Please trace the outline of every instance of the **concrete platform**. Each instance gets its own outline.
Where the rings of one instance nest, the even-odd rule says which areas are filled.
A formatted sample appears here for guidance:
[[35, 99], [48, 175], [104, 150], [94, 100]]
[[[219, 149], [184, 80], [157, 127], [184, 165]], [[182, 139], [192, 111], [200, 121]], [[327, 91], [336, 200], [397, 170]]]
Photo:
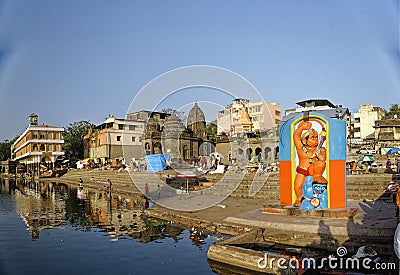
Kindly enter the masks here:
[[276, 206], [264, 205], [261, 212], [268, 214], [275, 214], [287, 216], [309, 216], [318, 217], [339, 218], [343, 218], [354, 217], [358, 211], [358, 208], [354, 207], [335, 209], [310, 210], [302, 210], [297, 208]]
[[[383, 262], [390, 263], [398, 263], [393, 250], [393, 237], [398, 221], [396, 214], [396, 204], [383, 201], [374, 202], [355, 202], [349, 203], [350, 215], [346, 217], [332, 217], [320, 216], [315, 213], [304, 213], [300, 211], [289, 212], [288, 216], [284, 210], [271, 213], [264, 211], [265, 207], [225, 218], [223, 222], [256, 228], [250, 231], [212, 245], [208, 252], [209, 259], [229, 266], [242, 267], [252, 272], [274, 274], [282, 274], [282, 270], [268, 268], [261, 270], [257, 264], [262, 256], [270, 259], [290, 257], [292, 250], [299, 257], [313, 253], [317, 255], [336, 255], [338, 247], [344, 247], [346, 251], [346, 257], [352, 258], [361, 246], [369, 246], [375, 250]], [[286, 274], [297, 274], [296, 270]], [[277, 209], [271, 208], [272, 212]]]
[[[378, 201], [373, 202], [352, 202], [347, 209], [350, 209], [348, 216], [338, 217], [326, 217], [311, 213], [303, 214], [303, 211], [296, 212], [296, 215], [289, 215], [278, 213], [264, 212], [262, 209], [250, 211], [226, 218], [224, 221], [227, 222], [246, 225], [253, 227], [279, 229], [285, 231], [301, 232], [314, 234], [321, 233], [329, 233], [335, 236], [344, 236], [351, 237], [355, 235], [360, 236], [366, 236], [393, 237], [398, 221], [396, 214], [396, 204]], [[335, 212], [332, 209], [331, 213]]]

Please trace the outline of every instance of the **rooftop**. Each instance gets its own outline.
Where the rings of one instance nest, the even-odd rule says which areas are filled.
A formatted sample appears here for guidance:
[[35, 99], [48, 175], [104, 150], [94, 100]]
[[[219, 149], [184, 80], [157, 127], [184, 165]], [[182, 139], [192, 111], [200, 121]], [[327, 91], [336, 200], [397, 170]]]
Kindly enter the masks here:
[[335, 108], [336, 106], [328, 100], [326, 99], [310, 99], [302, 101], [296, 103], [296, 104], [301, 106], [302, 107], [309, 107], [324, 106], [328, 106], [332, 108]]

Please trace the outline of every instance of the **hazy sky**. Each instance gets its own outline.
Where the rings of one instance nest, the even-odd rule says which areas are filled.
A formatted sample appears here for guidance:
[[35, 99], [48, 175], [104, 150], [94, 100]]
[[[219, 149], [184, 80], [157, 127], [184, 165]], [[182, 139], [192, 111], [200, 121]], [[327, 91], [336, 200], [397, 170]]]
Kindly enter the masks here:
[[[39, 114], [39, 122], [57, 126], [66, 126], [74, 121], [87, 120], [98, 125], [110, 114], [123, 118], [136, 95], [147, 83], [170, 70], [191, 65], [211, 65], [227, 69], [247, 79], [261, 94], [266, 101], [280, 103], [282, 110], [295, 107], [295, 102], [311, 98], [326, 98], [335, 104], [340, 104], [354, 112], [365, 102], [388, 109], [392, 103], [400, 103], [399, 14], [399, 2], [392, 0], [346, 0], [324, 1], [319, 0], [205, 1], [161, 1], [42, 0], [28, 1], [10, 0], [0, 2], [0, 121], [1, 125], [0, 140], [9, 139], [23, 132], [27, 125], [27, 116], [32, 113]], [[212, 90], [203, 88], [192, 88], [163, 101], [173, 109], [181, 109], [197, 100], [200, 106], [207, 100], [216, 107], [229, 105], [231, 98], [225, 95], [213, 95]], [[207, 112], [207, 119], [213, 119], [213, 113]], [[242, 96], [247, 91], [237, 91]]]

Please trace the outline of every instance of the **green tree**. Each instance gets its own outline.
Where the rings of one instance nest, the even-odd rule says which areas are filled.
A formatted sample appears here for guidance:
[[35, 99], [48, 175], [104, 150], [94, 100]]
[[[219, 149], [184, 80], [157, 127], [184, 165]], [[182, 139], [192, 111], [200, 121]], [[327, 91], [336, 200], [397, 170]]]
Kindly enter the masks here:
[[393, 115], [397, 115], [398, 118], [400, 118], [400, 108], [399, 104], [392, 104], [388, 111], [386, 111], [386, 116], [387, 116], [391, 118], [392, 118], [395, 116]]
[[205, 130], [207, 134], [215, 134], [213, 135], [217, 134], [217, 120], [214, 120], [210, 122], [206, 125], [206, 129]]
[[187, 117], [185, 116], [185, 112], [181, 111], [179, 111], [169, 108], [164, 108], [160, 111], [167, 114], [176, 114], [176, 115], [181, 121], [185, 126], [187, 122]]
[[11, 147], [13, 143], [17, 140], [18, 136], [17, 136], [11, 140], [5, 140], [2, 142], [0, 142], [0, 161], [4, 161], [10, 158], [11, 156]]
[[161, 111], [161, 112], [169, 114], [176, 113], [176, 110], [175, 110], [171, 108], [163, 108]]
[[82, 159], [84, 156], [84, 152], [83, 137], [87, 134], [89, 129], [96, 126], [88, 121], [80, 121], [78, 122], [74, 122], [65, 127], [64, 138], [64, 145], [63, 145], [66, 157], [73, 160]]

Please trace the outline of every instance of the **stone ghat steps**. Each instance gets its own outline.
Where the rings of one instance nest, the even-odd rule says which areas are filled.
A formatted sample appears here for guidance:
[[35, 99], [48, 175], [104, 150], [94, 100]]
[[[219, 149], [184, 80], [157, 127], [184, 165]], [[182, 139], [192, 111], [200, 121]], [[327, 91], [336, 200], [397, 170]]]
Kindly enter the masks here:
[[364, 185], [356, 185], [348, 184], [347, 187], [347, 192], [360, 192], [377, 193], [383, 193], [386, 187], [383, 186], [378, 184], [372, 185], [371, 186], [367, 185], [363, 186]]
[[351, 175], [347, 176], [347, 198], [350, 200], [358, 201], [367, 200], [389, 199], [391, 193], [384, 192], [385, 188], [387, 188], [390, 183], [399, 179], [398, 175], [386, 174], [369, 174], [365, 175]]
[[134, 185], [132, 180], [129, 175], [126, 171], [120, 172], [112, 171], [114, 172], [108, 171], [99, 171], [93, 170], [95, 171], [75, 170], [71, 170], [60, 178], [64, 181], [79, 183], [79, 180], [82, 179], [84, 183], [89, 183], [94, 182], [99, 183], [103, 183], [108, 186], [108, 179], [110, 179], [113, 185], [126, 186], [130, 186]]
[[374, 185], [380, 185], [385, 182], [386, 186], [391, 182], [398, 181], [400, 180], [400, 178], [398, 175], [384, 174], [368, 174], [366, 175], [348, 175], [347, 178], [347, 183], [351, 183], [353, 185], [364, 185], [368, 184], [369, 186]]
[[[244, 175], [231, 172], [224, 174], [220, 174], [208, 175], [205, 177], [208, 182], [216, 183], [218, 188], [209, 187], [203, 191], [203, 194], [208, 194], [218, 196], [227, 196], [248, 198], [253, 196], [249, 196], [249, 190], [254, 178], [254, 174], [248, 174]], [[107, 180], [110, 179], [113, 185], [130, 187], [135, 185], [134, 184], [128, 172], [124, 171], [119, 172], [115, 171], [107, 171], [93, 170], [89, 171], [81, 170], [71, 170], [60, 178], [60, 179], [70, 182], [78, 183], [81, 177], [84, 183], [91, 183], [93, 182], [107, 184]], [[269, 184], [265, 184], [266, 175], [260, 176], [255, 181], [261, 188], [257, 194], [253, 197], [269, 200], [277, 200], [279, 197], [279, 173], [271, 173], [268, 178]], [[150, 187], [156, 186], [161, 182], [165, 182], [166, 176], [165, 170], [164, 173], [156, 173], [156, 175], [143, 172], [136, 172], [132, 175], [133, 179], [142, 183], [147, 182]], [[236, 182], [241, 177], [243, 177], [242, 181], [236, 189], [232, 188], [232, 182]]]
[[[218, 188], [210, 187], [202, 191], [205, 194], [224, 196], [230, 195], [231, 197], [244, 198], [252, 197], [274, 201], [279, 201], [279, 172], [276, 172], [259, 176], [254, 174], [248, 174], [244, 175], [232, 172], [224, 174], [207, 175], [201, 178], [201, 181], [206, 181], [214, 183]], [[398, 175], [384, 174], [369, 174], [365, 175], [347, 175], [347, 198], [350, 200], [361, 200], [368, 199], [375, 200], [385, 196], [384, 190], [389, 184], [395, 180], [400, 179]], [[124, 171], [119, 172], [115, 171], [102, 171], [94, 170], [90, 171], [73, 169], [61, 177], [62, 180], [77, 183], [81, 177], [85, 183], [94, 182], [107, 184], [107, 180], [110, 179], [114, 185], [128, 187], [134, 186], [132, 179], [128, 172]], [[160, 182], [164, 182], [169, 171], [162, 171], [161, 173], [151, 174], [144, 172], [134, 172], [133, 179], [143, 183], [146, 182], [151, 186], [157, 186]], [[242, 177], [240, 184], [235, 188], [231, 185], [236, 183]], [[256, 194], [249, 194], [249, 191], [257, 191]]]
[[[279, 173], [264, 174], [260, 176], [253, 174], [247, 174], [245, 175], [234, 173], [233, 172], [220, 179], [216, 186], [214, 186], [218, 188], [218, 192], [213, 192], [214, 195], [230, 195], [231, 197], [242, 198], [258, 198], [275, 201], [279, 198]], [[232, 181], [234, 186], [240, 177], [243, 177], [239, 185], [235, 189], [232, 185]]]
[[353, 192], [347, 192], [347, 199], [352, 200], [358, 201], [369, 200], [380, 200], [378, 199], [386, 200], [390, 198], [390, 194], [377, 192], [365, 192], [355, 191]]
[[395, 202], [395, 197], [390, 196], [390, 194], [376, 194], [368, 193], [366, 194], [358, 192], [358, 193], [347, 194], [347, 195], [348, 200], [357, 201], [365, 201], [363, 200], [370, 201], [375, 201], [379, 200]]

